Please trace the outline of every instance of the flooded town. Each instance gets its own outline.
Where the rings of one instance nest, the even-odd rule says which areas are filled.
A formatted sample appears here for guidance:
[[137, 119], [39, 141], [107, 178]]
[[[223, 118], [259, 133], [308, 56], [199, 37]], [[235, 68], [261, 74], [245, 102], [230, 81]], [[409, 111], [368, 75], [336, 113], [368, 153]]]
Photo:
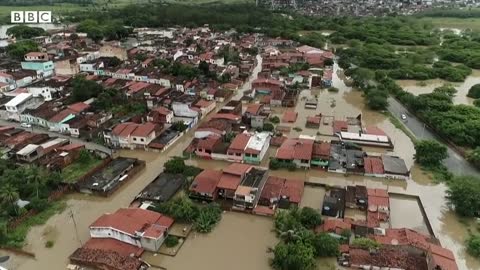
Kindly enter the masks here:
[[[435, 173], [419, 163], [417, 142], [426, 138], [445, 142], [407, 107], [394, 100], [383, 110], [373, 110], [365, 101], [366, 95], [341, 63], [335, 46], [315, 47], [290, 39], [209, 27], [129, 27], [128, 32], [118, 31], [115, 38], [100, 41], [85, 33], [88, 22], [76, 26], [46, 27], [42, 33], [31, 37], [35, 49], [16, 58], [8, 50], [17, 38], [3, 26], [0, 30], [0, 168], [0, 205], [5, 208], [0, 217], [0, 256], [9, 256], [7, 262], [0, 262], [0, 268], [20, 270], [41, 269], [108, 269], [123, 270], [146, 269], [294, 269], [279, 261], [289, 248], [301, 246], [312, 260], [296, 269], [382, 269], [469, 270], [480, 269], [480, 260], [467, 251], [465, 243], [469, 236], [479, 231], [478, 218], [460, 217], [448, 197], [449, 183], [437, 180]], [[480, 70], [474, 68], [463, 82], [450, 82], [442, 78], [424, 80], [398, 79], [394, 81], [401, 89], [416, 96], [433, 93], [446, 84], [455, 88], [452, 104], [474, 107], [476, 99], [467, 96], [473, 86], [480, 84]], [[456, 175], [467, 174], [478, 176], [479, 170], [449, 143], [444, 164], [461, 164], [449, 170]], [[324, 243], [332, 243], [333, 251], [328, 251]]]

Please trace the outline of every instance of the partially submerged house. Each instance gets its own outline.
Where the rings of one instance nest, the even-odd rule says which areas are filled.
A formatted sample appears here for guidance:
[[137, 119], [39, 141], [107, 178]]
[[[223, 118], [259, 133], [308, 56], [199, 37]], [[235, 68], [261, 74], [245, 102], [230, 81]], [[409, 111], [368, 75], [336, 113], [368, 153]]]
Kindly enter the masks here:
[[240, 184], [237, 188], [234, 195], [233, 202], [233, 209], [244, 210], [251, 209], [255, 208], [260, 198], [261, 193], [264, 186], [267, 180], [268, 176], [268, 170], [261, 169], [253, 168], [247, 172], [244, 178]]

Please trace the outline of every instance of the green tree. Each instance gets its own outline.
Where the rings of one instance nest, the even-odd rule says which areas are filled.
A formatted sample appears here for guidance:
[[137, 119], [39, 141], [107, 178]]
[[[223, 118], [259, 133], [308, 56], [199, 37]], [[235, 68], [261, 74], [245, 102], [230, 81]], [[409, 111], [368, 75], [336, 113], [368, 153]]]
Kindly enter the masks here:
[[473, 85], [469, 90], [467, 94], [468, 97], [476, 99], [480, 99], [480, 84], [475, 84], [477, 85]]
[[366, 96], [367, 101], [367, 105], [370, 109], [375, 110], [383, 110], [387, 109], [388, 105], [388, 102], [386, 93], [378, 90], [369, 90]]
[[198, 217], [195, 220], [195, 228], [198, 232], [203, 233], [207, 233], [211, 232], [215, 225], [220, 221], [221, 217], [222, 210], [218, 204], [214, 203], [211, 203], [206, 206], [200, 208]]
[[357, 248], [366, 249], [375, 249], [380, 247], [380, 244], [376, 242], [376, 241], [369, 238], [355, 238], [352, 242], [351, 246], [353, 246]]
[[279, 124], [280, 122], [280, 118], [277, 116], [273, 116], [269, 118], [269, 121], [274, 124]]
[[194, 222], [199, 215], [199, 209], [189, 198], [185, 196], [181, 196], [170, 201], [154, 206], [153, 210], [164, 214], [171, 217], [180, 222]]
[[457, 91], [452, 85], [448, 84], [447, 84], [440, 87], [435, 88], [433, 92], [436, 93], [440, 93], [450, 97], [451, 98], [452, 98], [456, 95]]
[[281, 242], [275, 246], [273, 253], [274, 253], [274, 257], [272, 261], [272, 265], [274, 269], [281, 270], [310, 270], [315, 269], [316, 265], [316, 261], [314, 255], [314, 248], [299, 241], [296, 242], [286, 243]]
[[263, 125], [263, 129], [261, 130], [270, 132], [274, 131], [274, 125], [270, 123], [264, 123]]
[[477, 166], [480, 167], [480, 147], [478, 147], [473, 150], [469, 151], [467, 154], [467, 159], [470, 163], [471, 162]]
[[18, 210], [16, 205], [16, 201], [20, 198], [19, 195], [17, 188], [9, 184], [7, 184], [0, 188], [0, 201], [5, 204], [12, 206], [13, 206], [14, 209], [16, 214], [18, 215]]
[[97, 97], [98, 95], [104, 91], [103, 87], [99, 84], [97, 82], [88, 80], [83, 76], [76, 76], [72, 82], [73, 89], [72, 90], [72, 98], [74, 102], [80, 102], [85, 101], [93, 97]]
[[6, 49], [7, 54], [11, 57], [14, 58], [21, 60], [23, 59], [24, 55], [30, 52], [35, 52], [39, 50], [38, 46], [34, 41], [30, 40], [24, 40], [11, 44], [9, 44]]
[[300, 216], [299, 214], [300, 221], [303, 226], [308, 229], [312, 229], [321, 224], [322, 222], [321, 214], [316, 210], [312, 208], [308, 207], [302, 207], [300, 211]]
[[339, 244], [338, 240], [328, 234], [324, 233], [321, 233], [316, 235], [314, 239], [313, 246], [315, 250], [315, 255], [321, 257], [330, 257], [337, 256], [339, 253]]
[[172, 129], [176, 131], [181, 132], [185, 131], [188, 127], [183, 121], [179, 121], [172, 123]]
[[178, 237], [172, 235], [168, 235], [166, 239], [165, 240], [165, 244], [166, 246], [172, 248], [170, 247], [174, 247], [178, 245], [179, 241], [178, 242]]
[[7, 35], [11, 35], [18, 39], [29, 39], [34, 37], [41, 36], [46, 34], [45, 30], [39, 27], [31, 27], [24, 25], [16, 25], [14, 26], [9, 28], [6, 33]]
[[415, 148], [416, 152], [415, 155], [415, 160], [421, 165], [434, 167], [439, 166], [444, 159], [448, 157], [447, 148], [443, 145], [433, 140], [422, 140], [415, 143]]
[[447, 193], [447, 197], [450, 204], [454, 206], [455, 210], [459, 215], [469, 217], [479, 216], [480, 202], [480, 178], [471, 176], [458, 176], [449, 182]]
[[183, 159], [178, 157], [175, 157], [165, 162], [164, 166], [164, 170], [166, 173], [179, 174], [183, 173], [185, 171], [186, 167], [186, 165]]
[[478, 234], [473, 234], [469, 236], [469, 237], [466, 241], [467, 250], [469, 254], [475, 257], [480, 257], [480, 235]]

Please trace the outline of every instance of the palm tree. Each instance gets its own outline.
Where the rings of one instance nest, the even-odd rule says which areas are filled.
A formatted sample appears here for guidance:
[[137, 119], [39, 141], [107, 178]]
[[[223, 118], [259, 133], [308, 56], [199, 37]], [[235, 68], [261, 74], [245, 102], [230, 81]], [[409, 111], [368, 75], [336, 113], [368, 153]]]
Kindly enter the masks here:
[[35, 167], [31, 167], [27, 177], [27, 179], [29, 183], [33, 183], [35, 185], [36, 193], [36, 197], [38, 200], [39, 196], [39, 187], [42, 181], [42, 176], [39, 174], [41, 173], [38, 167], [34, 166]]
[[13, 186], [9, 184], [7, 184], [1, 188], [0, 191], [0, 201], [4, 203], [13, 205], [15, 211], [18, 216], [18, 211], [15, 203], [19, 198], [19, 194], [16, 188]]

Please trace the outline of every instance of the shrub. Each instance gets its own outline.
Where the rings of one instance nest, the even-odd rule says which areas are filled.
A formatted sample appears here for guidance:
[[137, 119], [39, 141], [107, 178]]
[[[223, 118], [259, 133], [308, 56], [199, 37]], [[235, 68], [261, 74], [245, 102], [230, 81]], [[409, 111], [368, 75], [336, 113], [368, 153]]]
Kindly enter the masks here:
[[49, 240], [45, 243], [45, 247], [48, 248], [52, 248], [54, 245], [54, 241]]
[[378, 243], [374, 240], [367, 238], [357, 238], [353, 240], [351, 245], [357, 248], [366, 249], [375, 249], [380, 247], [380, 244]]
[[195, 221], [195, 228], [198, 232], [203, 233], [208, 233], [212, 231], [212, 230], [215, 226], [220, 220], [222, 211], [219, 205], [215, 203], [211, 203], [206, 206], [202, 207], [199, 212], [199, 214]]
[[166, 239], [165, 240], [165, 245], [170, 248], [173, 247], [177, 246], [179, 242], [178, 238], [177, 237], [172, 235], [168, 235]]

